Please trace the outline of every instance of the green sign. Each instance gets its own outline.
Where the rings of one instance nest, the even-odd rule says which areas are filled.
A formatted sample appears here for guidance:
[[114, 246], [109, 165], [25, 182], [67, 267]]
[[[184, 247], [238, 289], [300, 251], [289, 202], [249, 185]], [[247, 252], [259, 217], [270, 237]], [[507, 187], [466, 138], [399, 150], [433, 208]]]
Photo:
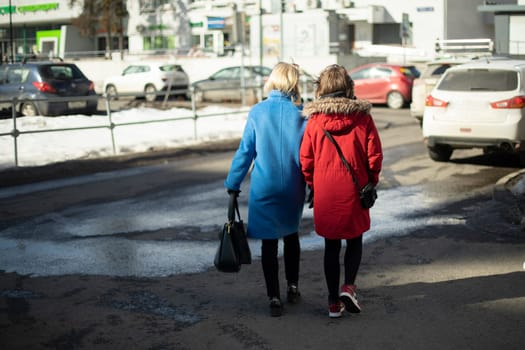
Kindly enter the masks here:
[[40, 11], [44, 11], [57, 10], [59, 9], [59, 3], [43, 3], [45, 4], [40, 4], [20, 6], [0, 6], [0, 15], [12, 14], [17, 13], [23, 14], [28, 13], [32, 13]]
[[10, 14], [15, 13], [15, 11], [16, 7], [14, 6], [8, 7], [10, 6], [4, 6], [0, 7], [0, 15]]

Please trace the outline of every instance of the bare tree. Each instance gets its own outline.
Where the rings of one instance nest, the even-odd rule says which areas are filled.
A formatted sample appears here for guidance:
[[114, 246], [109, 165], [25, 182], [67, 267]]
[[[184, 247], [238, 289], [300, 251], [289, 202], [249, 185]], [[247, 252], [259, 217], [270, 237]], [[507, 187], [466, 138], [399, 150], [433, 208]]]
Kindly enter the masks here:
[[123, 47], [124, 35], [123, 21], [128, 16], [127, 5], [127, 0], [70, 0], [68, 4], [72, 7], [79, 2], [82, 1], [83, 11], [72, 23], [79, 28], [82, 35], [90, 37], [95, 37], [99, 28], [105, 29], [106, 49], [106, 57], [110, 57], [112, 48], [112, 38], [115, 33], [118, 35], [118, 48], [122, 58], [124, 49]]

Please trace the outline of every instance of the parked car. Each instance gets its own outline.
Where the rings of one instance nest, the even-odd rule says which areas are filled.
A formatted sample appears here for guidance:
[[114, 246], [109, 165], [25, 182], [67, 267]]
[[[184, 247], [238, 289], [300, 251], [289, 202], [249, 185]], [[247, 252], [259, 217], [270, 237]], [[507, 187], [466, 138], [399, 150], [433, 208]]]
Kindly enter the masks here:
[[349, 73], [355, 84], [354, 90], [357, 97], [368, 101], [375, 104], [387, 104], [388, 108], [399, 109], [411, 101], [413, 80], [419, 76], [419, 72], [416, 67], [412, 66], [395, 65], [384, 63], [370, 63], [350, 69]]
[[137, 97], [143, 97], [148, 101], [154, 101], [162, 95], [161, 93], [170, 90], [170, 95], [188, 97], [189, 78], [181, 65], [167, 62], [139, 62], [127, 66], [120, 75], [108, 77], [104, 82], [104, 91], [106, 95], [116, 98], [123, 94], [137, 94]]
[[435, 86], [437, 82], [444, 72], [449, 68], [470, 61], [469, 58], [464, 57], [462, 58], [451, 58], [435, 60], [427, 63], [420, 76], [413, 81], [410, 109], [411, 116], [413, 117], [422, 125], [423, 114], [425, 105], [425, 100]]
[[218, 102], [229, 101], [241, 101], [241, 67], [242, 69], [244, 78], [245, 94], [246, 99], [253, 102], [257, 101], [259, 92], [273, 69], [263, 66], [234, 66], [221, 69], [213, 74], [207, 79], [197, 81], [192, 84], [192, 88], [194, 92], [196, 100], [200, 102], [205, 101], [214, 101]]
[[459, 65], [448, 69], [444, 74], [432, 92], [426, 99], [426, 106], [424, 111], [422, 132], [431, 160], [447, 162], [455, 149], [480, 148], [487, 152], [500, 151], [519, 154], [521, 163], [525, 166], [525, 60], [497, 59], [490, 59], [486, 58]]
[[[62, 115], [74, 113], [82, 113], [90, 115], [97, 111], [97, 100], [93, 82], [87, 78], [75, 64], [70, 63], [46, 61], [27, 62], [4, 64], [0, 64], [0, 100], [10, 100], [16, 97], [19, 101], [15, 106], [17, 113], [23, 116], [33, 116], [40, 115], [45, 116]], [[10, 102], [2, 102], [2, 107], [11, 108]]]

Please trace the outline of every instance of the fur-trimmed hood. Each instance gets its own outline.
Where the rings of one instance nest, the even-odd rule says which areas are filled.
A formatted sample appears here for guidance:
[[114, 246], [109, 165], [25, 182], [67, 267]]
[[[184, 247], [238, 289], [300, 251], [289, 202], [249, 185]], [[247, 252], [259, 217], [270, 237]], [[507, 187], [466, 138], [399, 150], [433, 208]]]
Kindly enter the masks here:
[[310, 119], [313, 119], [320, 123], [322, 127], [331, 132], [343, 132], [352, 127], [356, 118], [370, 118], [371, 105], [368, 101], [356, 99], [351, 99], [343, 97], [331, 97], [329, 98], [322, 98], [305, 104], [302, 113], [302, 115]]
[[302, 112], [303, 116], [310, 116], [317, 113], [328, 114], [344, 114], [348, 115], [353, 114], [369, 114], [371, 109], [371, 104], [367, 101], [356, 99], [352, 99], [341, 97], [332, 97], [328, 98], [322, 98], [305, 104]]

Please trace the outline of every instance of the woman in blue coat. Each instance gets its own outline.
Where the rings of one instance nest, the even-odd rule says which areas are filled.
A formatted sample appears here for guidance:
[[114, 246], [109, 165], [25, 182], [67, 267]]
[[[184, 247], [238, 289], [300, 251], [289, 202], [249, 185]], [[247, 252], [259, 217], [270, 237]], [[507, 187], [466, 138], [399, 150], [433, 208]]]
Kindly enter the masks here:
[[249, 238], [262, 239], [261, 260], [268, 296], [270, 300], [270, 312], [272, 316], [280, 316], [282, 312], [278, 274], [278, 240], [283, 237], [285, 274], [287, 282], [287, 301], [296, 304], [300, 295], [298, 288], [300, 248], [298, 229], [302, 215], [305, 195], [305, 183], [301, 170], [299, 159], [299, 150], [306, 121], [301, 115], [301, 104], [299, 90], [299, 71], [296, 65], [281, 62], [275, 66], [264, 87], [269, 94], [267, 99], [253, 106], [249, 113], [241, 141], [232, 161], [231, 167], [224, 184], [229, 193], [240, 193], [240, 186], [253, 163], [249, 196], [247, 233]]

